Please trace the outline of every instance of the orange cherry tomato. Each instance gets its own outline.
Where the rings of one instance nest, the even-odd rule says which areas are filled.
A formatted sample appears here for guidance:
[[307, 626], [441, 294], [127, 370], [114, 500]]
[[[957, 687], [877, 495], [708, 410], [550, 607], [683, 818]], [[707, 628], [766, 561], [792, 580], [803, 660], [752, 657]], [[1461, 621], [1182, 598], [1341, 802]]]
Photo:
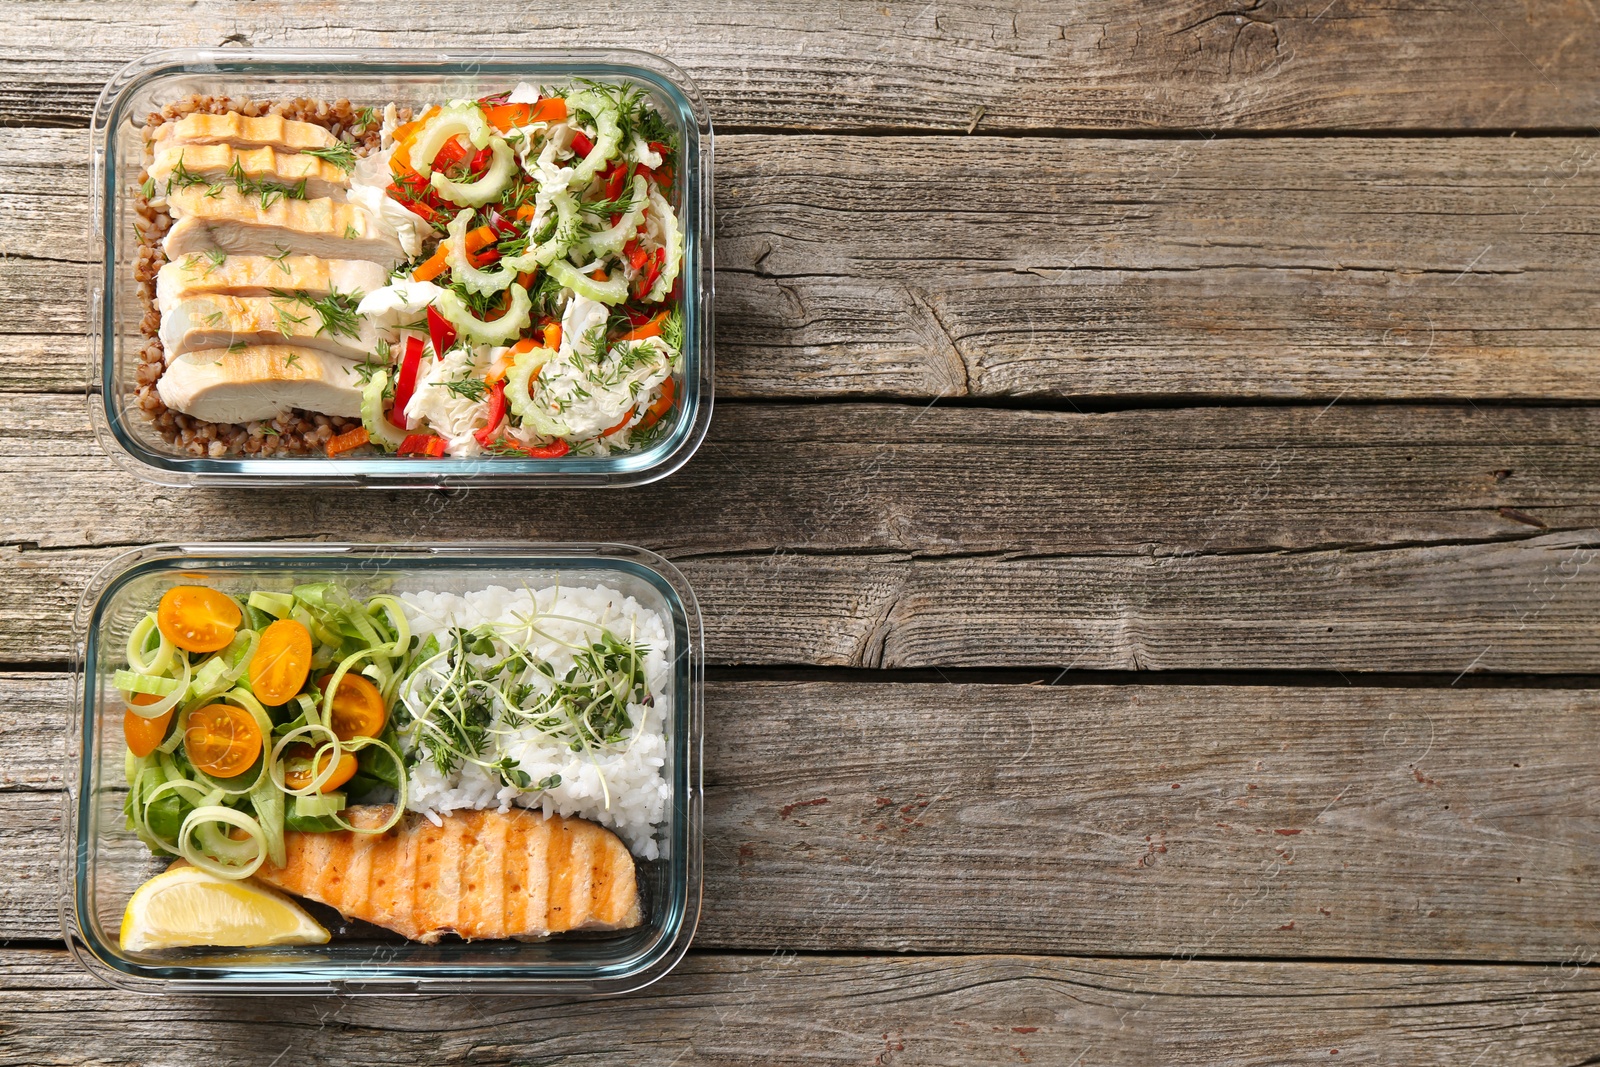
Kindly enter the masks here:
[[[164, 739], [173, 714], [172, 709], [154, 718], [142, 716], [129, 709], [124, 711], [124, 732], [129, 750], [137, 757], [148, 756], [158, 748]], [[136, 705], [151, 705], [164, 698], [152, 694], [134, 693], [129, 698], [129, 703]]]
[[[346, 673], [342, 679], [333, 699], [330, 725], [336, 736], [343, 742], [358, 737], [378, 737], [386, 726], [387, 713], [380, 691], [370, 680], [360, 674]], [[325, 676], [320, 683], [325, 690], [330, 676]]]
[[162, 597], [158, 607], [157, 622], [159, 631], [178, 647], [191, 652], [213, 652], [226, 647], [233, 639], [242, 619], [241, 611], [233, 600], [220, 592], [203, 586], [177, 586], [168, 590]]
[[271, 623], [263, 632], [248, 667], [248, 675], [252, 693], [265, 704], [280, 705], [290, 700], [300, 691], [309, 673], [312, 656], [312, 638], [305, 625], [293, 619], [283, 619]]
[[[309, 764], [313, 754], [309, 745], [296, 744], [290, 746], [290, 756], [307, 762], [305, 768], [285, 769], [284, 779], [287, 788], [295, 790], [303, 789], [310, 785], [314, 778], [327, 767], [332, 751], [325, 751], [317, 758], [315, 770]], [[358, 761], [352, 753], [341, 752], [332, 774], [317, 790], [322, 793], [333, 792], [346, 783], [354, 776], [358, 768]]]
[[205, 706], [190, 713], [184, 736], [184, 749], [190, 761], [198, 770], [217, 778], [232, 778], [244, 773], [256, 760], [262, 749], [262, 736], [254, 718], [244, 708], [219, 703]]

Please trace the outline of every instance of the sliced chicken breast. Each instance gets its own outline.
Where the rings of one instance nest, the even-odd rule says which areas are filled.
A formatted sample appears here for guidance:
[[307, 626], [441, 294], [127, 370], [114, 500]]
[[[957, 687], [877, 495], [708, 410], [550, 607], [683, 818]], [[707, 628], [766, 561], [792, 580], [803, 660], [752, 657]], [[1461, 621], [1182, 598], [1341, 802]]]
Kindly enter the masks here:
[[211, 195], [205, 187], [196, 186], [174, 191], [166, 198], [176, 221], [163, 242], [168, 260], [214, 248], [233, 254], [273, 256], [299, 253], [331, 259], [365, 259], [393, 267], [405, 258], [397, 238], [358, 205], [323, 198], [307, 200], [279, 199], [264, 208], [259, 197], [246, 196], [230, 186]]
[[[418, 942], [433, 943], [449, 932], [466, 939], [537, 938], [572, 930], [613, 930], [639, 926], [642, 916], [634, 860], [616, 834], [591, 822], [511, 808], [508, 812], [459, 810], [443, 817], [440, 827], [417, 813], [407, 813], [397, 826], [384, 833], [286, 831], [286, 864], [281, 869], [267, 862], [255, 873], [255, 880], [337, 908], [342, 914], [386, 927]], [[355, 806], [342, 813], [352, 827], [375, 828], [388, 819], [389, 806]]]
[[243, 149], [227, 144], [202, 145], [176, 144], [160, 149], [147, 172], [158, 193], [177, 192], [172, 188], [176, 174], [178, 187], [218, 185], [238, 187], [240, 180], [299, 191], [300, 182], [305, 182], [303, 200], [328, 197], [343, 200], [350, 184], [348, 174], [341, 168], [312, 155], [281, 153], [270, 147]]
[[337, 141], [332, 132], [321, 126], [276, 115], [248, 117], [233, 112], [221, 115], [198, 113], [188, 115], [176, 121], [164, 123], [155, 130], [153, 143], [157, 151], [168, 145], [181, 143], [198, 144], [213, 144], [224, 143], [244, 147], [268, 147], [290, 151], [331, 147]]
[[329, 415], [355, 417], [360, 413], [361, 385], [355, 361], [297, 346], [261, 345], [235, 349], [219, 348], [190, 352], [173, 359], [156, 386], [159, 396], [169, 408], [212, 423], [237, 423], [269, 419], [295, 408]]
[[218, 295], [201, 295], [177, 302], [162, 318], [159, 337], [169, 357], [207, 349], [257, 345], [287, 344], [299, 350], [324, 352], [359, 360], [365, 359], [375, 351], [381, 335], [367, 319], [353, 314], [329, 321], [310, 297], [234, 297]]
[[287, 256], [280, 258], [245, 255], [228, 255], [219, 249], [189, 254], [162, 267], [157, 278], [156, 296], [158, 309], [164, 316], [183, 300], [199, 295], [268, 296], [270, 290], [293, 290], [317, 298], [335, 293], [359, 297], [385, 287], [389, 273], [378, 263], [362, 260], [327, 260], [310, 256]]

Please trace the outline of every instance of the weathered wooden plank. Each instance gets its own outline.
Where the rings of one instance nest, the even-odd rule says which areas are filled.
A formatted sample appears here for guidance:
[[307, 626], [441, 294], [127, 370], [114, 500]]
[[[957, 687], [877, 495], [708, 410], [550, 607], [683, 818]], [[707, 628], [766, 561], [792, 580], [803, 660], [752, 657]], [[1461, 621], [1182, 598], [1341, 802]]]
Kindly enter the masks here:
[[0, 517], [0, 633], [12, 662], [62, 661], [71, 651], [64, 624], [90, 574], [127, 544], [163, 540], [282, 538], [455, 539], [485, 536], [638, 542], [678, 558], [701, 594], [713, 662], [888, 666], [1076, 666], [1126, 669], [1239, 668], [1567, 672], [1588, 669], [1595, 644], [1597, 418], [1593, 409], [1316, 408], [1126, 412], [1107, 415], [854, 405], [724, 406], [699, 457], [670, 481], [622, 496], [567, 493], [529, 495], [170, 490], [145, 486], [110, 465], [88, 440], [75, 407], [17, 395], [0, 402], [0, 473], [14, 488]]
[[1406, 542], [1505, 539], [1549, 529], [1584, 529], [1600, 521], [1600, 409], [1566, 408], [1350, 406], [1269, 408], [1198, 408], [1089, 414], [935, 406], [730, 404], [719, 407], [706, 442], [686, 467], [663, 482], [619, 495], [578, 492], [437, 494], [371, 491], [316, 494], [283, 489], [176, 490], [146, 485], [112, 464], [85, 428], [84, 398], [0, 393], [0, 473], [13, 487], [0, 516], [0, 544], [55, 548], [211, 538], [525, 536], [542, 540], [632, 540], [681, 557], [726, 553], [906, 552], [921, 556], [991, 553], [1214, 553]]
[[[1481, 544], [1192, 556], [1106, 555], [922, 558], [891, 554], [817, 556], [782, 552], [680, 560], [706, 618], [707, 655], [712, 664], [894, 668], [983, 667], [1134, 670], [1257, 670], [1580, 673], [1593, 669], [1600, 626], [1600, 577], [1594, 566], [1600, 541], [1591, 531]], [[0, 549], [0, 634], [12, 663], [61, 663], [75, 650], [64, 625], [92, 574], [118, 554], [116, 549], [29, 550]]]
[[337, 2], [256, 3], [244, 14], [226, 4], [124, 3], [29, 3], [8, 5], [9, 42], [1, 52], [0, 120], [29, 123], [84, 123], [99, 87], [123, 62], [155, 48], [240, 44], [258, 47], [407, 47], [477, 56], [484, 49], [634, 47], [670, 56], [699, 82], [719, 123], [734, 127], [935, 129], [1184, 128], [1365, 128], [1590, 127], [1599, 84], [1590, 59], [1600, 44], [1592, 14], [1582, 7], [1528, 9], [1505, 0], [1457, 0], [1420, 9], [1388, 7], [1374, 0], [1276, 2], [1229, 9], [1194, 0], [1173, 4], [1080, 0], [1074, 3], [854, 4], [831, 2], [789, 12], [758, 4], [698, 2], [663, 10], [615, 1], [588, 6], [580, 18], [548, 8], [488, 27], [468, 3], [396, 3], [357, 15]]
[[1282, 1065], [1307, 1063], [1516, 1064], [1563, 1067], [1593, 1053], [1600, 984], [1586, 967], [1473, 967], [994, 957], [921, 959], [697, 954], [644, 994], [596, 1002], [545, 998], [420, 998], [172, 997], [153, 1013], [148, 997], [102, 989], [59, 950], [0, 951], [8, 981], [0, 992], [0, 1016], [8, 1026], [0, 1064], [153, 1062], [170, 1055], [176, 1032], [217, 1064], [264, 1064], [281, 1052], [315, 1062], [391, 1062], [401, 1054], [412, 1059], [425, 1034], [430, 1062], [496, 1065], [555, 1062], [566, 1064], [803, 1064], [968, 1065], [973, 1063]]
[[[706, 740], [706, 891], [700, 945], [742, 949], [1171, 954], [1175, 956], [1346, 956], [1558, 962], [1600, 934], [1600, 827], [1592, 816], [1600, 791], [1595, 749], [1600, 703], [1596, 691], [725, 683], [709, 686]], [[13, 886], [0, 936], [50, 938], [56, 926], [60, 764], [44, 765], [38, 750], [55, 747], [65, 723], [66, 678], [0, 675], [0, 706], [19, 706], [0, 733], [0, 779], [29, 785], [0, 790], [0, 853]]]
[[[1580, 139], [1264, 139], [1181, 141], [737, 136], [719, 142], [718, 388], [725, 397], [935, 396], [1546, 397], [1600, 397], [1594, 248], [1584, 236], [1600, 226], [1596, 141]], [[0, 130], [0, 254], [18, 257], [0, 279], [0, 387], [41, 392], [83, 382], [79, 343], [49, 336], [84, 334], [90, 272], [81, 191], [86, 185], [86, 135], [78, 131]]]

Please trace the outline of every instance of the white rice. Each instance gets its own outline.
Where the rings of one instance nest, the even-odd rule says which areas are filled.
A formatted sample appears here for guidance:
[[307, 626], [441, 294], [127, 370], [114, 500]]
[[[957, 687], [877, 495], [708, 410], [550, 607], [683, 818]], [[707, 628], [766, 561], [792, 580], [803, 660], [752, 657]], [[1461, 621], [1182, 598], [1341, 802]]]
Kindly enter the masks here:
[[[549, 790], [522, 791], [472, 763], [460, 762], [450, 774], [443, 774], [421, 752], [409, 773], [407, 807], [435, 820], [457, 809], [509, 809], [513, 805], [536, 808], [546, 813], [587, 818], [615, 830], [634, 854], [649, 860], [660, 855], [653, 829], [662, 822], [672, 793], [663, 772], [667, 752], [663, 726], [671, 710], [669, 641], [662, 616], [609, 587], [546, 587], [533, 591], [495, 586], [464, 594], [425, 592], [401, 594], [410, 623], [419, 640], [451, 627], [471, 628], [485, 623], [514, 624], [535, 616], [561, 616], [585, 621], [545, 618], [537, 624], [546, 635], [520, 632], [515, 637], [562, 676], [573, 664], [572, 652], [559, 641], [588, 645], [599, 636], [593, 622], [646, 651], [641, 663], [652, 703], [628, 705], [633, 726], [619, 742], [580, 753], [527, 727], [510, 730], [487, 761], [492, 762], [501, 754], [510, 756], [535, 784], [559, 773], [561, 782]], [[402, 733], [402, 746], [410, 757], [408, 738]]]

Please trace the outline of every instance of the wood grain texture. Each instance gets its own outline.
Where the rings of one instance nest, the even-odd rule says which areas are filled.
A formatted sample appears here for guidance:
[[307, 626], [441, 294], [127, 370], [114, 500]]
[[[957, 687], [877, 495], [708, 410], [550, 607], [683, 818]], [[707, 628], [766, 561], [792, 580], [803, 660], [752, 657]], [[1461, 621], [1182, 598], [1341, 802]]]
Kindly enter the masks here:
[[[1251, 398], [1600, 397], [1600, 286], [1592, 233], [1600, 224], [1600, 141], [1571, 138], [1145, 140], [732, 136], [718, 144], [718, 392], [725, 397], [1247, 397]], [[0, 387], [36, 392], [81, 387], [86, 352], [65, 337], [85, 334], [91, 248], [83, 241], [88, 136], [82, 131], [0, 130], [0, 252], [17, 260], [0, 280]]]
[[446, 1064], [520, 1065], [532, 1062], [573, 1064], [774, 1065], [834, 1063], [965, 1067], [973, 1063], [1267, 1065], [1349, 1063], [1466, 1064], [1472, 1061], [1565, 1067], [1592, 1053], [1600, 986], [1592, 970], [1574, 966], [1462, 968], [1408, 965], [1340, 965], [986, 957], [961, 959], [696, 955], [643, 995], [600, 1001], [495, 997], [372, 998], [172, 997], [153, 1013], [150, 998], [102, 989], [59, 950], [1, 950], [0, 1021], [7, 1030], [0, 1065], [59, 1062], [68, 1048], [73, 1060], [111, 1064], [165, 1062], [176, 1046], [203, 1048], [210, 1063], [264, 1065], [285, 1051], [308, 1062], [389, 1062], [398, 1055]]
[[[851, 951], [1368, 957], [1556, 962], [1600, 941], [1599, 775], [1595, 754], [1600, 698], [1595, 691], [744, 683], [710, 685], [706, 734], [706, 893], [698, 944], [710, 948]], [[55, 937], [60, 769], [43, 764], [40, 747], [57, 751], [69, 696], [64, 676], [0, 675], [0, 707], [16, 707], [0, 732], [0, 854], [13, 887], [0, 936]]]
[[1150, 129], [1590, 127], [1599, 83], [1591, 59], [1600, 43], [1592, 12], [1582, 5], [1524, 7], [1506, 0], [1455, 0], [1422, 8], [1396, 8], [1371, 0], [1285, 0], [1228, 7], [1198, 0], [1173, 3], [1082, 0], [1065, 3], [823, 3], [792, 11], [742, 0], [731, 5], [704, 0], [665, 8], [609, 1], [577, 9], [543, 8], [486, 26], [474, 4], [433, 0], [358, 14], [332, 1], [257, 3], [242, 9], [219, 3], [121, 3], [26, 3], [8, 4], [9, 44], [1, 51], [0, 119], [14, 123], [83, 123], [102, 83], [124, 62], [157, 47], [405, 47], [438, 50], [631, 47], [663, 54], [683, 66], [701, 87], [719, 124], [735, 127], [969, 129]]
[[639, 543], [677, 558], [702, 598], [711, 662], [889, 667], [1073, 665], [1082, 668], [1576, 671], [1589, 669], [1596, 646], [1598, 412], [1582, 408], [1515, 409], [1362, 407], [1176, 410], [1098, 415], [878, 405], [725, 405], [697, 458], [671, 481], [627, 494], [361, 493], [358, 517], [347, 493], [138, 488], [99, 453], [70, 405], [0, 394], [0, 475], [13, 487], [0, 514], [0, 634], [14, 663], [63, 661], [72, 651], [65, 625], [90, 575], [127, 545], [165, 539], [340, 538], [422, 540], [481, 535]]

